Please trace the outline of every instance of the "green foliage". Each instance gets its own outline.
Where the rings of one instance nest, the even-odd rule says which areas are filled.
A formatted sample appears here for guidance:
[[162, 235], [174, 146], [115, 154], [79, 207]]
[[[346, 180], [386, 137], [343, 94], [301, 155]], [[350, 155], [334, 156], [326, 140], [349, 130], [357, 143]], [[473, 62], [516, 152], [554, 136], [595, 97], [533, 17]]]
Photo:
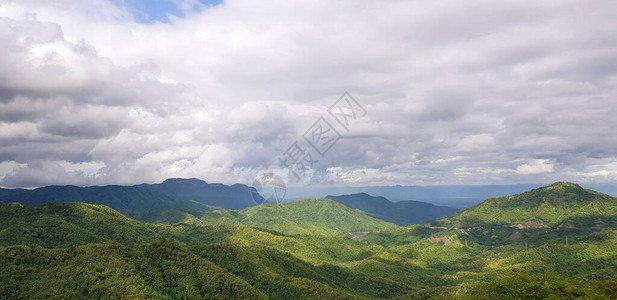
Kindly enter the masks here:
[[432, 221], [449, 216], [458, 211], [457, 209], [443, 206], [438, 206], [424, 202], [414, 201], [406, 201], [392, 202], [383, 197], [374, 197], [364, 193], [338, 196], [326, 196], [325, 198], [333, 200], [351, 208], [358, 209], [364, 212], [368, 215], [375, 218], [394, 223], [398, 225], [405, 226], [413, 224], [426, 224]]
[[360, 239], [363, 241], [380, 245], [385, 247], [389, 247], [409, 244], [431, 236], [432, 233], [440, 232], [442, 230], [435, 230], [422, 226], [410, 226], [406, 227], [391, 228], [369, 233]]
[[163, 240], [136, 248], [125, 248], [117, 244], [92, 244], [75, 248], [67, 248], [54, 250], [16, 246], [0, 249], [0, 265], [3, 271], [0, 276], [1, 298], [60, 299], [208, 299], [216, 298], [263, 299], [267, 297], [236, 276], [187, 251], [185, 247], [172, 240]]
[[364, 232], [396, 227], [396, 225], [367, 216], [361, 211], [352, 209], [328, 199], [305, 199], [279, 204], [264, 204], [239, 211], [229, 210], [216, 210], [205, 212], [197, 218], [187, 217], [183, 222], [194, 224], [209, 225], [241, 225], [266, 229], [290, 235], [301, 235], [348, 236], [353, 232]]
[[533, 275], [515, 273], [507, 277], [488, 282], [483, 282], [475, 284], [465, 295], [456, 295], [478, 299], [581, 299], [579, 298], [593, 299], [606, 298], [605, 295], [597, 292], [592, 288], [581, 283], [563, 278], [552, 272]]
[[[76, 203], [57, 203], [38, 206], [24, 206], [17, 204], [0, 204], [0, 299], [82, 299], [91, 298], [132, 299], [359, 299], [425, 299], [429, 298], [508, 299], [604, 299], [617, 297], [617, 232], [590, 228], [565, 229], [547, 228], [515, 228], [501, 225], [486, 216], [498, 216], [495, 212], [473, 216], [482, 221], [473, 227], [444, 229], [421, 226], [399, 227], [370, 218], [358, 211], [347, 208], [328, 200], [292, 201], [283, 205], [264, 205], [241, 211], [199, 211], [188, 217], [183, 213], [171, 212], [167, 217], [180, 218], [183, 223], [170, 225], [142, 223], [131, 219], [105, 206]], [[499, 212], [533, 206], [540, 210], [546, 203], [557, 206], [586, 207], [590, 202], [603, 203], [612, 199], [566, 184], [557, 184], [521, 198], [521, 207], [508, 203], [490, 204]], [[453, 243], [449, 246], [428, 242], [431, 237], [445, 237]], [[371, 231], [351, 237], [348, 232]], [[459, 222], [459, 216], [449, 222]]]
[[0, 245], [16, 245], [20, 244], [33, 246], [52, 247], [66, 247], [106, 241], [114, 241], [128, 245], [136, 245], [155, 239], [157, 235], [156, 227], [133, 220], [126, 217], [106, 206], [76, 203], [56, 203], [38, 206], [23, 206], [16, 204], [0, 204]]
[[192, 246], [193, 252], [240, 276], [273, 299], [287, 299], [292, 298], [297, 299], [312, 298], [311, 293], [315, 290], [329, 291], [326, 298], [349, 298], [351, 294], [355, 294], [372, 298], [387, 298], [405, 293], [409, 290], [405, 285], [387, 280], [378, 280], [368, 276], [351, 272], [338, 266], [328, 265], [315, 266], [300, 260], [291, 255], [271, 248], [255, 247], [248, 248], [230, 244], [217, 244], [206, 246]]
[[491, 198], [478, 205], [460, 212], [449, 218], [437, 221], [436, 223], [444, 226], [460, 228], [493, 225], [505, 225], [523, 223], [530, 221], [540, 221], [552, 227], [564, 224], [579, 228], [590, 228], [598, 224], [609, 227], [617, 227], [617, 198], [593, 191], [584, 189], [574, 183], [556, 183], [549, 186], [533, 190], [519, 195]]
[[76, 203], [54, 203], [40, 206], [24, 206], [17, 204], [0, 204], [0, 246], [17, 245], [40, 246], [48, 248], [68, 247], [108, 241], [115, 241], [125, 245], [133, 246], [163, 238], [172, 238], [190, 244], [202, 244], [231, 242], [246, 245], [258, 245], [274, 247], [294, 253], [302, 258], [314, 261], [352, 261], [372, 255], [365, 247], [365, 243], [349, 238], [325, 237], [311, 235], [287, 236], [276, 232], [240, 226], [226, 226], [218, 225], [208, 226], [185, 224], [168, 225], [144, 223], [132, 220], [117, 212], [104, 206]]

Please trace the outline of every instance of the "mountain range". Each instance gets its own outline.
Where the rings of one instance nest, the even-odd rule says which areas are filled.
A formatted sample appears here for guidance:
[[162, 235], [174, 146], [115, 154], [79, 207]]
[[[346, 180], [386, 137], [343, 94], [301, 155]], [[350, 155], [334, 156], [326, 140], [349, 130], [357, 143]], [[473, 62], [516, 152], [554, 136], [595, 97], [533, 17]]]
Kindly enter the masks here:
[[176, 178], [166, 180], [159, 184], [143, 184], [132, 186], [121, 186], [117, 185], [82, 187], [68, 185], [64, 186], [47, 186], [31, 190], [21, 189], [0, 189], [0, 202], [8, 203], [15, 202], [25, 205], [36, 205], [55, 202], [76, 202], [105, 205], [119, 211], [135, 213], [170, 210], [189, 211], [211, 209], [215, 207], [231, 209], [244, 209], [265, 201], [254, 188], [239, 184], [229, 186], [216, 183], [210, 184], [198, 179], [180, 179]]
[[234, 184], [230, 186], [218, 183], [208, 183], [202, 180], [194, 178], [189, 179], [177, 178], [170, 178], [159, 184], [142, 184], [135, 186], [157, 192], [181, 200], [197, 202], [206, 205], [220, 207], [226, 209], [242, 209], [264, 203], [265, 199], [260, 195], [254, 187], [250, 187], [242, 184]]
[[331, 199], [348, 207], [361, 210], [368, 215], [385, 221], [394, 223], [401, 226], [405, 226], [413, 224], [425, 224], [435, 220], [443, 218], [451, 215], [458, 211], [458, 209], [442, 206], [438, 206], [424, 202], [414, 201], [408, 201], [392, 202], [384, 197], [376, 197], [363, 193], [337, 196], [329, 195], [323, 198]]
[[[212, 218], [221, 221], [226, 220], [227, 224], [243, 222], [233, 220], [235, 215], [243, 213], [225, 212], [205, 213], [210, 210], [221, 209], [243, 210], [265, 202], [264, 198], [254, 188], [241, 184], [227, 185], [216, 183], [208, 183], [199, 179], [170, 178], [159, 184], [142, 184], [131, 186], [121, 186], [117, 185], [84, 187], [72, 186], [47, 186], [32, 190], [20, 189], [0, 189], [0, 202], [8, 203], [15, 202], [25, 205], [36, 205], [57, 202], [75, 202], [104, 205], [119, 211], [132, 218], [149, 222], [169, 223], [184, 222], [191, 219], [199, 218], [203, 219]], [[382, 197], [373, 197], [364, 193], [357, 194], [326, 197], [354, 209], [358, 209], [372, 217], [399, 225], [422, 224], [453, 214], [457, 209], [438, 206], [416, 201], [402, 201], [393, 203]], [[261, 209], [245, 211], [246, 215], [257, 216]], [[256, 224], [252, 218], [242, 218], [246, 224]], [[299, 228], [292, 226], [288, 228]]]
[[55, 202], [75, 202], [105, 205], [119, 211], [156, 211], [170, 209], [192, 210], [201, 209], [206, 209], [206, 206], [197, 202], [182, 200], [157, 192], [147, 189], [134, 186], [120, 186], [116, 185], [83, 187], [65, 185], [67, 186], [48, 186], [30, 190], [22, 190], [0, 189], [0, 200], [6, 203], [15, 202], [25, 205], [37, 205]]
[[[264, 204], [239, 210], [218, 209], [138, 211], [164, 220], [171, 215], [176, 219], [168, 224], [146, 223], [132, 219], [107, 206], [83, 203], [50, 203], [38, 205], [0, 204], [0, 298], [17, 299], [87, 299], [96, 298], [151, 299], [426, 299], [615, 299], [617, 294], [617, 231], [612, 229], [617, 215], [617, 199], [573, 184], [560, 182], [515, 195], [487, 199], [482, 203], [426, 225], [399, 226], [378, 219], [329, 199], [308, 199], [279, 204]], [[28, 195], [27, 190], [0, 191], [0, 199], [14, 199], [15, 194]], [[360, 195], [369, 204], [390, 205], [377, 197]]]

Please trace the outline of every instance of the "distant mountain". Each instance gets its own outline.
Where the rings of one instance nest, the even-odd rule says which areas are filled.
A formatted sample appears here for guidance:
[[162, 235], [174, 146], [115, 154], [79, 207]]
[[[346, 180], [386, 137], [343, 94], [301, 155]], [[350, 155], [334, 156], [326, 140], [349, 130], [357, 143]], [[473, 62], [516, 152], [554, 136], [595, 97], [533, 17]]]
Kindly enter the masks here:
[[0, 188], [0, 202], [8, 203], [11, 202], [17, 202], [13, 200], [17, 198], [18, 198], [30, 192], [30, 190], [22, 189], [8, 189]]
[[207, 205], [221, 207], [227, 209], [242, 209], [260, 204], [266, 201], [257, 192], [255, 188], [240, 184], [235, 184], [230, 186], [218, 183], [207, 183], [202, 180], [194, 178], [190, 179], [172, 178], [165, 181], [159, 184], [144, 184], [136, 185], [136, 187], [152, 190], [181, 200], [194, 201]]
[[[514, 185], [458, 185], [450, 186], [446, 185], [424, 186], [402, 186], [398, 185], [392, 186], [350, 187], [287, 187], [286, 192], [286, 198], [293, 199], [318, 198], [324, 195], [340, 195], [360, 193], [383, 196], [392, 202], [406, 201], [410, 200], [423, 202], [441, 206], [446, 206], [460, 209], [467, 208], [480, 203], [488, 198], [516, 194], [523, 192], [543, 186], [539, 184], [516, 184]], [[603, 187], [603, 189], [608, 190], [609, 186]], [[611, 191], [617, 191], [616, 187]]]
[[271, 230], [286, 234], [313, 234], [331, 236], [347, 236], [352, 232], [363, 232], [395, 227], [397, 225], [370, 217], [358, 210], [352, 209], [329, 199], [307, 199], [292, 201], [280, 204], [264, 204], [239, 211], [227, 210], [215, 210], [204, 212], [197, 217], [187, 214], [187, 218], [183, 222], [207, 225], [241, 225]]
[[518, 184], [514, 185], [458, 185], [450, 186], [446, 185], [430, 186], [387, 186], [365, 187], [362, 191], [370, 194], [383, 196], [394, 202], [410, 200], [425, 202], [437, 205], [447, 206], [461, 209], [470, 207], [480, 203], [485, 199], [493, 197], [516, 194], [524, 192], [534, 188], [538, 188], [542, 185], [532, 184]]
[[333, 200], [346, 206], [351, 208], [358, 209], [364, 212], [369, 216], [399, 225], [406, 226], [413, 224], [426, 224], [438, 219], [446, 217], [456, 213], [458, 210], [454, 208], [442, 206], [438, 206], [424, 202], [414, 201], [408, 201], [392, 202], [383, 197], [375, 197], [362, 192], [356, 194], [336, 196], [329, 195], [324, 198]]
[[558, 182], [551, 185], [520, 194], [511, 196], [491, 198], [473, 207], [463, 210], [449, 218], [436, 222], [448, 226], [460, 226], [465, 227], [483, 225], [517, 225], [521, 227], [553, 227], [560, 226], [564, 228], [591, 227], [617, 227], [617, 198], [591, 190], [585, 189], [574, 183]]
[[156, 211], [173, 209], [186, 210], [184, 211], [207, 209], [205, 205], [198, 203], [174, 198], [164, 194], [148, 189], [132, 186], [121, 186], [115, 185], [103, 186], [81, 187], [66, 185], [68, 186], [48, 186], [39, 188], [32, 190], [22, 190], [0, 189], [0, 200], [5, 203], [15, 202], [25, 205], [37, 205], [55, 202], [76, 202], [105, 205], [119, 211]]

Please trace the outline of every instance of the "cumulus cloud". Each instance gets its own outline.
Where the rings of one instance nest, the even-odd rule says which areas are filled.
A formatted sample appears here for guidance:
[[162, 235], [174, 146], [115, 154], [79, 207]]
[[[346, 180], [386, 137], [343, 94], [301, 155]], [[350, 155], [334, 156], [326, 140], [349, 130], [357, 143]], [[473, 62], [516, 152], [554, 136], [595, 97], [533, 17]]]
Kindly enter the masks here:
[[[0, 6], [0, 162], [0, 186], [33, 186], [64, 183], [91, 184], [155, 182], [170, 177], [199, 177], [209, 181], [251, 183], [259, 172], [280, 169], [279, 156], [296, 140], [309, 150], [301, 135], [322, 115], [345, 135], [325, 156], [319, 156], [312, 172], [318, 184], [347, 185], [513, 183], [564, 180], [610, 183], [616, 180], [617, 142], [614, 97], [617, 93], [617, 43], [614, 38], [617, 4], [613, 1], [578, 2], [495, 1], [362, 1], [282, 1], [228, 0], [217, 6], [204, 6], [195, 1], [177, 1], [176, 11], [163, 22], [137, 23], [147, 19], [146, 11], [124, 6], [124, 2], [99, 0], [23, 1], [4, 0]], [[325, 112], [344, 91], [349, 91], [368, 112], [345, 130]]]
[[533, 174], [551, 173], [554, 172], [554, 165], [550, 161], [543, 159], [539, 159], [531, 163], [518, 166], [516, 170], [518, 174], [524, 175]]

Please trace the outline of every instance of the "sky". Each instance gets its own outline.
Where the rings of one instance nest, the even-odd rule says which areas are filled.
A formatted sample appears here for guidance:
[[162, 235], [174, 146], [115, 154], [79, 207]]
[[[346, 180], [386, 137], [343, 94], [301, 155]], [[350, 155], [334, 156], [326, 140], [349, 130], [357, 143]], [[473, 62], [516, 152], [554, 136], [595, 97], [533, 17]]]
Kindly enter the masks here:
[[617, 184], [617, 21], [617, 1], [436, 0], [432, 1], [306, 0], [236, 0], [214, 1], [182, 0], [0, 0], [0, 187], [33, 187], [56, 184], [92, 185], [154, 183], [173, 177], [197, 177], [209, 182], [249, 184], [269, 172], [279, 175], [289, 186], [313, 186], [457, 185], [574, 182], [589, 184]]

